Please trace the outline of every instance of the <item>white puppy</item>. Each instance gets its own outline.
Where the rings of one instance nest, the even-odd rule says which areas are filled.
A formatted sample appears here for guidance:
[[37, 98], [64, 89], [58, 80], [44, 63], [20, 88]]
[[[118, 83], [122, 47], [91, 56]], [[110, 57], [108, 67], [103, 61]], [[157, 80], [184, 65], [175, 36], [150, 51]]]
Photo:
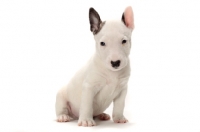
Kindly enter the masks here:
[[106, 21], [102, 22], [97, 12], [92, 8], [89, 9], [90, 30], [93, 32], [96, 45], [96, 52], [87, 64], [79, 71], [76, 74], [70, 81], [67, 86], [62, 88], [57, 94], [56, 100], [56, 104], [55, 108], [58, 122], [65, 122], [69, 121], [73, 118], [78, 118], [78, 126], [94, 126], [95, 124], [93, 117], [97, 117], [102, 120], [109, 120], [110, 116], [104, 113], [103, 113], [109, 105], [113, 102], [114, 107], [112, 116], [115, 123], [126, 123], [128, 120], [124, 117], [123, 112], [125, 103], [125, 99], [127, 92], [127, 84], [130, 74], [130, 66], [129, 57], [131, 45], [131, 36], [133, 28], [134, 28], [132, 7], [127, 7], [124, 12], [121, 20], [115, 21]]

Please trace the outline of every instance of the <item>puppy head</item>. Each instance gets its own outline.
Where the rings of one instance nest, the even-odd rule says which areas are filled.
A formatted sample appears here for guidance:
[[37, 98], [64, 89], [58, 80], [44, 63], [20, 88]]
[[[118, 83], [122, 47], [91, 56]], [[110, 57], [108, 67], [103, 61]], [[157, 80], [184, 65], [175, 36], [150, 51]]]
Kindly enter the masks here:
[[127, 7], [122, 15], [122, 16], [121, 20], [111, 21], [106, 21], [102, 22], [100, 17], [98, 13], [92, 8], [90, 8], [89, 12], [90, 28], [91, 32], [93, 32], [96, 43], [96, 49], [97, 55], [99, 55], [102, 60], [107, 68], [113, 71], [118, 71], [125, 67], [127, 65], [130, 52], [131, 44], [131, 37], [132, 31], [134, 27], [133, 14], [132, 9], [131, 7]]

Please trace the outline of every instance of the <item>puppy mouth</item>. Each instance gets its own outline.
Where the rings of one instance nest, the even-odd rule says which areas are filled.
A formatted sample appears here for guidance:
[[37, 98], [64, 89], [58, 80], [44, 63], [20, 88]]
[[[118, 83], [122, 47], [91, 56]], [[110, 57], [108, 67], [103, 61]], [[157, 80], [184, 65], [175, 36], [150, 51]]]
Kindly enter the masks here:
[[120, 67], [113, 67], [109, 69], [111, 69], [111, 71], [119, 71], [124, 68]]

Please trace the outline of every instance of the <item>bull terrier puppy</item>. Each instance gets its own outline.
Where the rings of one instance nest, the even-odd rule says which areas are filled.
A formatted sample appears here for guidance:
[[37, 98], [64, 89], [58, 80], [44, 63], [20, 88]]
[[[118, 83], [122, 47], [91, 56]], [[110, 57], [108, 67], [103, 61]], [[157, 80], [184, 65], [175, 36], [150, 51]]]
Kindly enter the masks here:
[[90, 29], [94, 36], [95, 41], [96, 45], [96, 52], [85, 66], [79, 71], [75, 75], [69, 82], [67, 85], [59, 90], [56, 97], [56, 103], [55, 108], [58, 122], [67, 122], [73, 119], [78, 119], [78, 126], [94, 126], [96, 125], [93, 117], [97, 117], [101, 120], [110, 120], [110, 115], [103, 113], [109, 106], [113, 101], [113, 111], [112, 118], [115, 123], [125, 123], [129, 121], [123, 116], [125, 102], [125, 98], [127, 93], [127, 84], [129, 79], [130, 73], [130, 62], [129, 57], [131, 46], [131, 36], [134, 25], [133, 12], [130, 6], [125, 9], [121, 19], [122, 20], [101, 21], [100, 16], [94, 8], [89, 8], [89, 13]]

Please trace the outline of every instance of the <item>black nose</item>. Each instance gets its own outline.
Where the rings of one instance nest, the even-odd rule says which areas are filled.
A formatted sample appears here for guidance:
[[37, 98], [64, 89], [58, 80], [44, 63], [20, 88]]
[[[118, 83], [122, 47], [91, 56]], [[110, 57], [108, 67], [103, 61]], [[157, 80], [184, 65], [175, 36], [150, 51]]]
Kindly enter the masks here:
[[120, 60], [116, 60], [118, 61], [111, 61], [111, 63], [112, 67], [116, 68], [120, 66]]

